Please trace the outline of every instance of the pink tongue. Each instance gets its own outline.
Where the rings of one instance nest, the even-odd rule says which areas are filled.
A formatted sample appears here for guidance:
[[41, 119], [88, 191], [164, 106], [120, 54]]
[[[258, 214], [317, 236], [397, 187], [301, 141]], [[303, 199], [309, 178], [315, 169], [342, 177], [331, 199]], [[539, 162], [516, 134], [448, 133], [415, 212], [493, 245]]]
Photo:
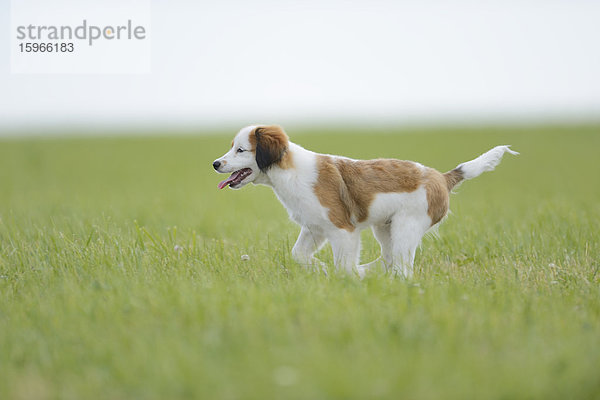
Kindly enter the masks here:
[[222, 181], [218, 184], [218, 188], [221, 189], [222, 189], [228, 185], [232, 180], [231, 177], [226, 180]]
[[221, 189], [222, 189], [228, 185], [236, 179], [239, 175], [241, 171], [236, 171], [229, 177], [226, 180], [222, 181], [218, 184], [218, 188]]

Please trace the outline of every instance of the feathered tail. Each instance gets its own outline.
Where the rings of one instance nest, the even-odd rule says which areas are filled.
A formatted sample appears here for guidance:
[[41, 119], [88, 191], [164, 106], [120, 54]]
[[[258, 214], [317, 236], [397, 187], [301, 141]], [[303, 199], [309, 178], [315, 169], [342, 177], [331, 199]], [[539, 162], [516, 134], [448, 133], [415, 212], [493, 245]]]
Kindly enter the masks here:
[[449, 192], [454, 186], [455, 186], [464, 180], [472, 179], [487, 171], [492, 171], [500, 162], [505, 152], [515, 155], [519, 154], [518, 152], [511, 150], [509, 145], [503, 145], [501, 146], [497, 146], [473, 160], [460, 164], [454, 169], [444, 174]]

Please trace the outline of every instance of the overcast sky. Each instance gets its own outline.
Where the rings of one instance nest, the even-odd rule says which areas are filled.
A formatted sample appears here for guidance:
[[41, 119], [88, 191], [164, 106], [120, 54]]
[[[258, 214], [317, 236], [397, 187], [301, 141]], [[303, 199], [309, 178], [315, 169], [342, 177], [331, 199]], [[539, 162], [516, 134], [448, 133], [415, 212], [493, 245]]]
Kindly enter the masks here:
[[[324, 122], [387, 122], [410, 123], [537, 120], [589, 120], [600, 116], [600, 2], [579, 0], [515, 1], [307, 1], [290, 3], [283, 1], [169, 1], [152, 1], [151, 48], [153, 73], [141, 75], [17, 75], [10, 72], [8, 27], [0, 38], [0, 132], [25, 127], [40, 129], [73, 125], [91, 129], [128, 125], [132, 127], [164, 126], [169, 127], [233, 126], [258, 122], [317, 124]], [[0, 0], [0, 25], [9, 27], [10, 0]]]

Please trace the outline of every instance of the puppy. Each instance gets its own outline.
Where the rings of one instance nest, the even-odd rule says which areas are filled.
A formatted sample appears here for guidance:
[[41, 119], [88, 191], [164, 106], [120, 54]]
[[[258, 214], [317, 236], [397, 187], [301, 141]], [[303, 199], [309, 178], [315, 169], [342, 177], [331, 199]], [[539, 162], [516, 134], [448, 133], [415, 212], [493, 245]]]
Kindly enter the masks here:
[[[212, 163], [217, 173], [231, 173], [228, 178], [219, 183], [219, 190], [227, 186], [237, 190], [250, 183], [270, 186], [293, 220], [301, 226], [301, 232], [292, 250], [293, 257], [298, 263], [309, 266], [321, 263], [312, 256], [329, 240], [332, 247], [336, 268], [356, 272], [362, 277], [372, 267], [379, 265], [396, 274], [407, 278], [412, 276], [415, 252], [425, 232], [440, 222], [448, 212], [450, 191], [460, 182], [477, 177], [484, 172], [493, 170], [499, 163], [504, 153], [519, 154], [505, 146], [497, 146], [475, 159], [461, 164], [444, 174], [415, 162], [392, 159], [355, 160], [344, 157], [314, 153], [291, 142], [280, 126], [249, 126], [240, 130], [233, 140], [229, 151]], [[360, 232], [370, 226], [381, 247], [381, 257], [368, 264], [358, 265], [360, 252]]]

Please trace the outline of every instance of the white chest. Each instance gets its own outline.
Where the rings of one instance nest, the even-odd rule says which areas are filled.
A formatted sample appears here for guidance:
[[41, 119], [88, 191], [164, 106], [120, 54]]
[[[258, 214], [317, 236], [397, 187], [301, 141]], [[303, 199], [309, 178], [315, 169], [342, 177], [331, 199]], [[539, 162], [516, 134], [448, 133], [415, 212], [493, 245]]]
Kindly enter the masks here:
[[292, 185], [283, 187], [274, 185], [273, 188], [277, 197], [287, 210], [292, 220], [301, 225], [317, 224], [322, 220], [324, 213], [324, 209], [319, 202], [313, 190], [313, 185], [300, 184]]
[[317, 173], [315, 163], [314, 154], [295, 152], [294, 157], [295, 168], [290, 170], [275, 170], [269, 173], [272, 187], [277, 197], [287, 210], [292, 220], [301, 225], [309, 225], [322, 223], [324, 217], [326, 218], [327, 210], [321, 206], [314, 192], [314, 186], [317, 179]]

